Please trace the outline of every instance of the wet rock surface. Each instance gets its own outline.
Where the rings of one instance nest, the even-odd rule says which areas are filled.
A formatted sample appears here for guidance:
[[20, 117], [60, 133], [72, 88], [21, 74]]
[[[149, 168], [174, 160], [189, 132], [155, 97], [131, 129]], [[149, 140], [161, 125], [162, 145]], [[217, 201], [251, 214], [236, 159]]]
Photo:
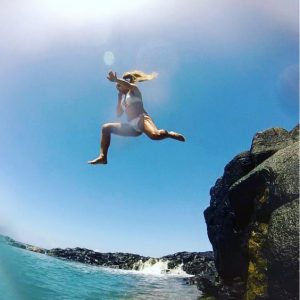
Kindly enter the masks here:
[[204, 271], [211, 264], [215, 265], [214, 264], [214, 256], [212, 251], [209, 251], [205, 252], [179, 252], [175, 254], [164, 256], [159, 259], [168, 261], [168, 265], [169, 269], [173, 269], [181, 265], [182, 265], [183, 272], [184, 271], [188, 274], [192, 275], [196, 275]]
[[215, 185], [210, 192], [211, 197], [210, 206], [205, 210], [204, 214], [207, 225], [208, 235], [213, 247], [218, 278], [211, 277], [209, 281], [198, 278], [198, 287], [205, 293], [220, 299], [298, 299], [298, 295], [299, 243], [299, 222], [298, 218], [299, 190], [299, 124], [289, 132], [281, 128], [272, 128], [256, 134], [253, 139], [251, 149], [236, 156], [225, 167], [223, 176], [217, 180]]

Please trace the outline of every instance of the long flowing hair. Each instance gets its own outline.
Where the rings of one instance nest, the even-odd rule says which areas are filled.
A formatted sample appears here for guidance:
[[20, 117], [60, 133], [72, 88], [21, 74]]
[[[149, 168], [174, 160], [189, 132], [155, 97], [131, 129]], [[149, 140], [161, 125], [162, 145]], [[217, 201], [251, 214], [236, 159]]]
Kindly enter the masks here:
[[150, 74], [145, 73], [142, 71], [136, 70], [132, 70], [134, 71], [129, 71], [124, 73], [122, 77], [124, 78], [122, 79], [128, 80], [129, 78], [130, 83], [142, 82], [143, 81], [151, 80], [157, 77], [159, 73], [153, 72]]

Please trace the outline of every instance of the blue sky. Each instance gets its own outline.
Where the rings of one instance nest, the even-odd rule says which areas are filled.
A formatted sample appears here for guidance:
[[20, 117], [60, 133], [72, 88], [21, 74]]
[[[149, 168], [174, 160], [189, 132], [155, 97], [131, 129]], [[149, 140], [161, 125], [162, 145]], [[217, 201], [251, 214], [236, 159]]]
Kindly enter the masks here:
[[[209, 1], [123, 1], [68, 1], [29, 1], [24, 2], [16, 1], [2, 1], [0, 5], [1, 28], [0, 71], [0, 136], [3, 144], [0, 150], [1, 231], [21, 241], [48, 248], [82, 246], [103, 252], [116, 251], [129, 252], [152, 256], [159, 256], [182, 251], [204, 251], [212, 249], [207, 237], [203, 211], [209, 204], [209, 190], [223, 173], [223, 168], [236, 154], [250, 148], [252, 137], [256, 132], [272, 127], [283, 127], [290, 130], [298, 123], [298, 64], [298, 1], [257, 1], [219, 1], [218, 5]], [[144, 136], [137, 138], [113, 137], [109, 155], [109, 164], [105, 166], [91, 166], [86, 163], [98, 154], [100, 128], [103, 123], [117, 120], [115, 113], [117, 95], [113, 84], [105, 78], [110, 69], [120, 74], [131, 69], [140, 69], [148, 72], [157, 71], [158, 79], [140, 84], [146, 109], [160, 128], [178, 131], [186, 135], [186, 144], [171, 140], [153, 141]]]

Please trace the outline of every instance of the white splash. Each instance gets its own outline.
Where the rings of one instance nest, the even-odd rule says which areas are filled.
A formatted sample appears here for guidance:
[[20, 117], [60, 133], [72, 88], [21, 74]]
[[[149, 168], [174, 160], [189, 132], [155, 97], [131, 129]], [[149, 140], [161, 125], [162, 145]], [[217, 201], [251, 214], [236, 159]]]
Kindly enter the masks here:
[[173, 269], [169, 269], [168, 266], [169, 262], [168, 260], [164, 260], [152, 258], [150, 258], [150, 259], [144, 262], [141, 260], [134, 264], [133, 266], [133, 270], [139, 271], [144, 274], [159, 275], [171, 275], [190, 276], [182, 269], [183, 263], [179, 265], [175, 268]]

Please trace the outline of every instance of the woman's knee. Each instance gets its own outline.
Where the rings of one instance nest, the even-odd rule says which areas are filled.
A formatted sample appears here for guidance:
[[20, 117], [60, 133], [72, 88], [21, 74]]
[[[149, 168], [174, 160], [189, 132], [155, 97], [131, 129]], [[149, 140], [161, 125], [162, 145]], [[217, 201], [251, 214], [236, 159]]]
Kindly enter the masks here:
[[109, 135], [111, 132], [111, 124], [109, 123], [105, 123], [107, 124], [103, 124], [102, 127], [102, 134], [105, 135]]

